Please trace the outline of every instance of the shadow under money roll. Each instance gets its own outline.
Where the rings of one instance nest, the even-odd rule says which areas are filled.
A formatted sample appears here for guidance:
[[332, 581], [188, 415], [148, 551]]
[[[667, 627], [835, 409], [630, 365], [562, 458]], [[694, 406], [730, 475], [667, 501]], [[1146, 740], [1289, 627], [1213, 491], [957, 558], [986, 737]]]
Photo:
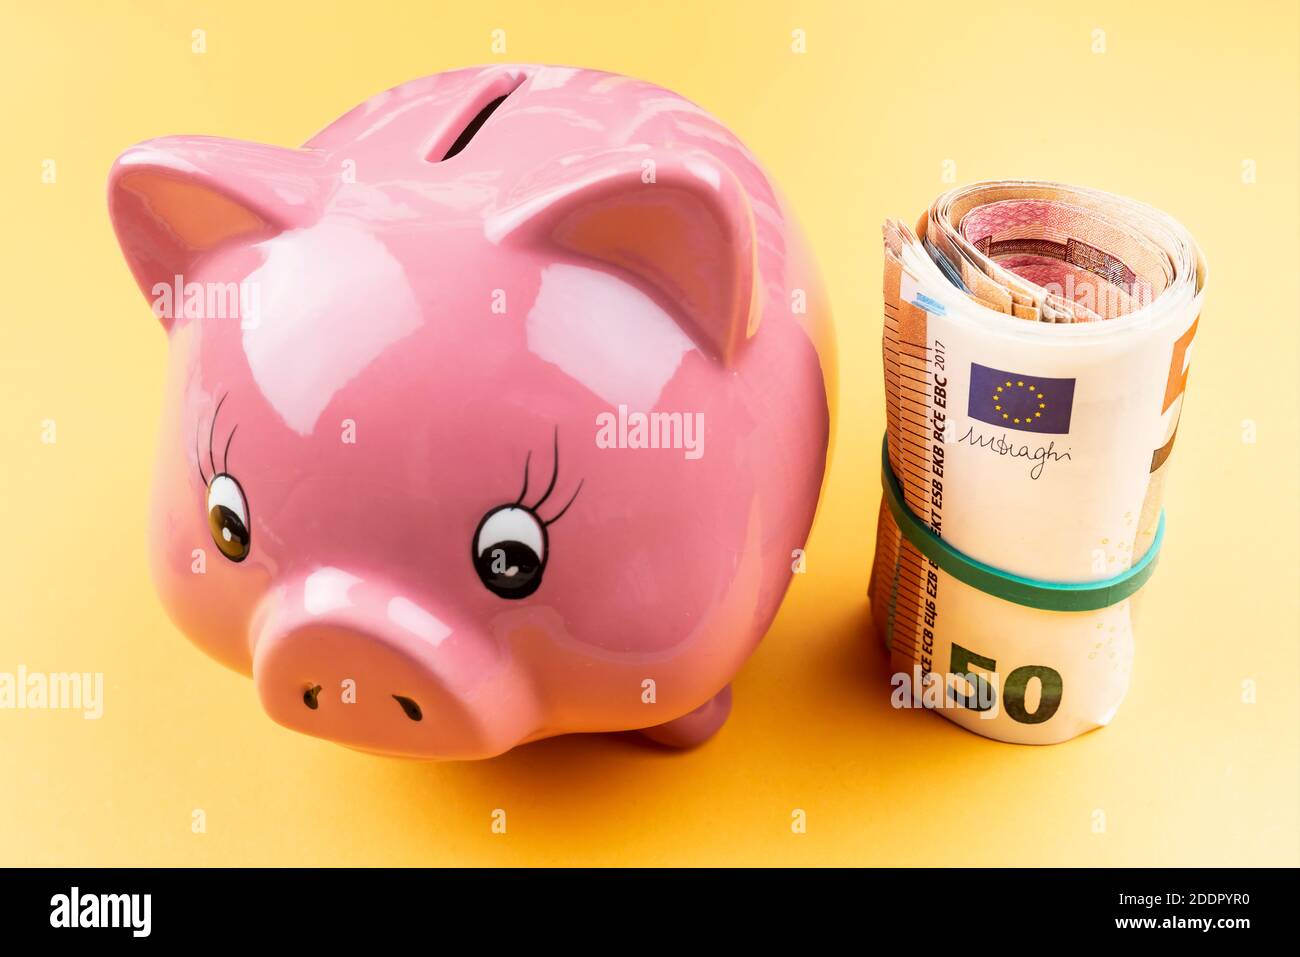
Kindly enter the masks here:
[[1162, 491], [1179, 419], [1205, 283], [1205, 261], [1189, 233], [1169, 216], [1140, 203], [1097, 191], [1044, 182], [1004, 181], [977, 184], [947, 192], [921, 217], [915, 234], [899, 221], [885, 222], [883, 353], [887, 428], [882, 457], [882, 499], [869, 593], [873, 625], [891, 653], [895, 705], [931, 708], [975, 733], [1015, 743], [1054, 744], [1108, 723], [1126, 696], [1134, 654], [1134, 606], [1156, 563], [1163, 536]]

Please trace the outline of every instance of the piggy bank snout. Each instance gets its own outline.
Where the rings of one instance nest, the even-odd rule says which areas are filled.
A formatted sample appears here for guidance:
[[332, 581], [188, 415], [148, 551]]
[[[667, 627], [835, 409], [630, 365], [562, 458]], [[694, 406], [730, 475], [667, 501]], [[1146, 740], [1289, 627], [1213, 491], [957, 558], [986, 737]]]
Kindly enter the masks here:
[[314, 608], [309, 583], [304, 600], [262, 615], [254, 638], [253, 677], [264, 710], [276, 722], [291, 729], [367, 751], [414, 757], [469, 758], [498, 754], [525, 738], [535, 725], [534, 698], [528, 685], [486, 639], [456, 630], [426, 608], [400, 596], [377, 603], [360, 600]]

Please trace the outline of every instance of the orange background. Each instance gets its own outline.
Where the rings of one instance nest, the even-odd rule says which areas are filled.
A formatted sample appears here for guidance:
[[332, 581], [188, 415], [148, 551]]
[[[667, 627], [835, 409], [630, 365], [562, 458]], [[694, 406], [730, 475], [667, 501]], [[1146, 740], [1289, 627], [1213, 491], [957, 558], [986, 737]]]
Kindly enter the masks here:
[[[1297, 554], [1298, 13], [1294, 3], [897, 4], [833, 3], [173, 3], [7, 6], [0, 17], [4, 208], [0, 253], [8, 305], [0, 331], [1, 670], [103, 671], [106, 701], [101, 721], [59, 711], [0, 711], [0, 864], [1300, 864]], [[737, 680], [735, 714], [717, 739], [688, 755], [650, 750], [613, 735], [551, 740], [478, 764], [416, 764], [369, 757], [280, 729], [261, 714], [251, 682], [203, 658], [166, 621], [148, 582], [144, 528], [166, 343], [121, 260], [105, 213], [104, 179], [115, 154], [137, 140], [170, 133], [206, 133], [293, 146], [370, 94], [426, 73], [493, 60], [580, 64], [643, 76], [687, 95], [731, 125], [762, 159], [801, 214], [825, 273], [839, 328], [841, 399], [835, 462], [807, 560], [771, 633]], [[866, 582], [875, 529], [881, 411], [879, 222], [889, 214], [911, 221], [943, 189], [946, 160], [959, 181], [1024, 176], [1080, 183], [1140, 198], [1181, 218], [1205, 247], [1211, 276], [1167, 500], [1169, 540], [1145, 599], [1133, 690], [1111, 727], [1054, 748], [1015, 747], [977, 738], [934, 716], [889, 708], [886, 657], [867, 636]], [[491, 833], [493, 809], [507, 810], [507, 834]], [[191, 53], [193, 29], [207, 30], [207, 53]], [[807, 811], [807, 834], [791, 832], [793, 809]], [[491, 52], [492, 29], [506, 30], [507, 53]], [[56, 160], [57, 183], [41, 183], [42, 160]], [[807, 53], [791, 52], [792, 30], [806, 30]], [[40, 442], [44, 420], [57, 422], [57, 443]], [[190, 830], [193, 810], [205, 811], [206, 833]], [[1256, 704], [1241, 701], [1245, 680], [1256, 682]]]

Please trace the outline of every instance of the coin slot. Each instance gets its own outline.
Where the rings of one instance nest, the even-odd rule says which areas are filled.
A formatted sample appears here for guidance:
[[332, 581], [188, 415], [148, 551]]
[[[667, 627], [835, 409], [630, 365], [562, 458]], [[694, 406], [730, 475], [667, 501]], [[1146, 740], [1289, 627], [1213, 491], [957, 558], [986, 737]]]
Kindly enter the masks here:
[[505, 100], [507, 96], [500, 96], [490, 102], [477, 113], [470, 122], [462, 131], [442, 159], [447, 160], [458, 154], [465, 148], [491, 115]]
[[[471, 102], [467, 103], [459, 124], [453, 123], [450, 128], [441, 132], [425, 155], [428, 162], [439, 162], [451, 159], [466, 149], [474, 138], [510, 95], [522, 85], [527, 77], [523, 74], [515, 76], [499, 76], [492, 82], [479, 89]], [[443, 148], [452, 132], [460, 128], [450, 145]]]

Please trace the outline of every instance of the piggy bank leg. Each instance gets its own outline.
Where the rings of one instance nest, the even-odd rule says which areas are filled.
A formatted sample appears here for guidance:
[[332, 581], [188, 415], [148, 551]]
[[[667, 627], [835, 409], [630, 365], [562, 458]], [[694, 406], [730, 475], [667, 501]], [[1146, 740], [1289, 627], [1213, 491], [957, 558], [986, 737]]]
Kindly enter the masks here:
[[658, 744], [678, 748], [690, 748], [702, 743], [714, 735], [725, 722], [731, 710], [732, 694], [731, 688], [728, 684], [713, 698], [695, 710], [681, 717], [657, 726], [642, 729], [640, 733]]

